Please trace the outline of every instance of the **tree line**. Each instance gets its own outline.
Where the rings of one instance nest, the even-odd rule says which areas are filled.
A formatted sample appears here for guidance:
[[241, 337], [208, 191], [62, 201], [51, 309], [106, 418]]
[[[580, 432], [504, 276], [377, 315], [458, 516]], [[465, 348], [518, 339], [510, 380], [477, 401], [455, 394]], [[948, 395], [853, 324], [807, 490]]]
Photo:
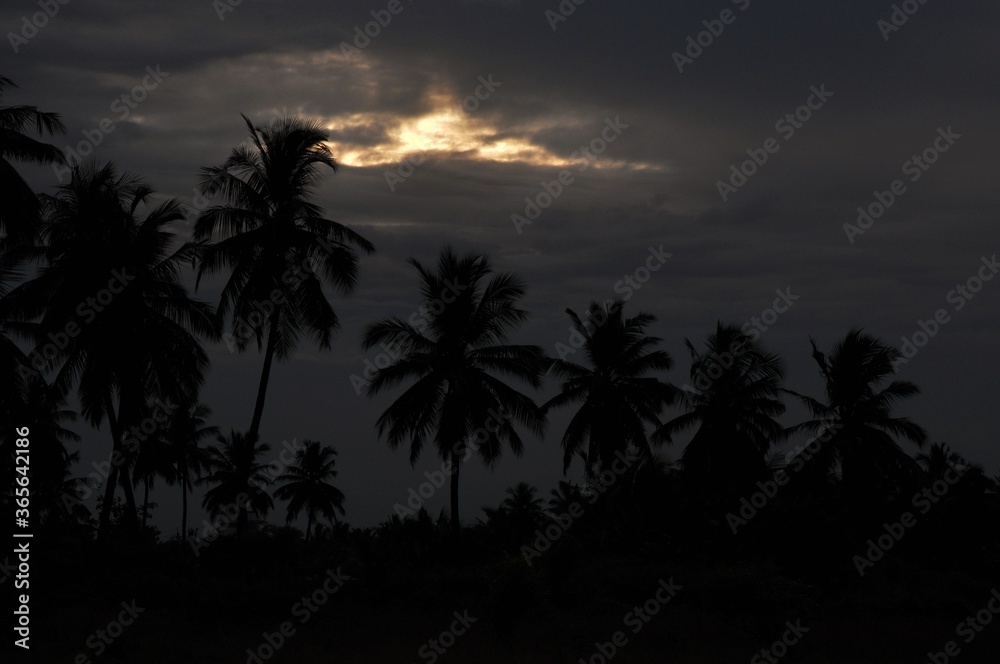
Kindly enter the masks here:
[[[0, 107], [0, 180], [5, 195], [0, 217], [0, 362], [3, 420], [32, 429], [36, 504], [43, 519], [86, 530], [95, 525], [97, 537], [147, 531], [151, 490], [159, 480], [180, 487], [183, 502], [181, 534], [188, 537], [187, 501], [195, 483], [208, 485], [202, 505], [215, 516], [238, 501], [237, 534], [247, 530], [251, 512], [266, 514], [276, 498], [288, 500], [287, 521], [307, 515], [306, 538], [344, 514], [344, 495], [336, 486], [336, 450], [317, 441], [306, 441], [280, 476], [271, 477], [264, 459], [271, 448], [259, 436], [273, 361], [288, 361], [304, 337], [328, 351], [341, 324], [330, 296], [349, 297], [357, 287], [361, 259], [376, 250], [361, 234], [327, 217], [313, 199], [322, 174], [338, 170], [323, 126], [295, 117], [281, 117], [259, 127], [244, 116], [248, 137], [222, 164], [201, 169], [198, 191], [209, 201], [197, 214], [190, 238], [176, 231], [188, 212], [178, 199], [161, 197], [139, 177], [110, 163], [72, 163], [44, 138], [66, 130], [57, 115], [29, 106]], [[928, 447], [928, 434], [920, 425], [895, 413], [898, 403], [920, 393], [916, 384], [894, 377], [899, 350], [855, 328], [824, 352], [812, 341], [812, 356], [825, 387], [822, 395], [805, 395], [785, 388], [783, 360], [760, 343], [760, 335], [721, 321], [700, 345], [686, 340], [691, 363], [682, 388], [663, 378], [675, 361], [648, 330], [656, 319], [650, 312], [625, 313], [623, 302], [591, 303], [584, 312], [565, 310], [582, 352], [580, 361], [548, 356], [541, 347], [511, 342], [530, 315], [521, 305], [527, 286], [517, 274], [496, 270], [489, 257], [445, 248], [431, 265], [411, 258], [423, 306], [420, 321], [395, 315], [365, 327], [363, 348], [392, 347], [395, 358], [366, 381], [367, 396], [390, 393], [396, 396], [374, 425], [391, 448], [406, 447], [414, 464], [428, 443], [449, 468], [451, 534], [460, 532], [459, 485], [462, 462], [473, 456], [493, 468], [505, 452], [522, 455], [525, 435], [544, 436], [550, 413], [568, 408], [571, 417], [561, 436], [564, 475], [576, 460], [586, 469], [584, 486], [561, 481], [548, 506], [555, 511], [585, 496], [616, 461], [628, 459], [628, 486], [610, 492], [597, 527], [601, 532], [643, 490], [662, 497], [676, 488], [697, 513], [716, 520], [787, 464], [796, 466], [795, 490], [835, 497], [847, 506], [891, 501], [947, 468], [962, 468], [984, 493], [997, 492], [997, 482], [940, 443]], [[212, 411], [198, 397], [210, 361], [203, 344], [218, 342], [263, 354], [261, 372], [248, 427], [225, 434], [209, 423]], [[67, 448], [80, 437], [70, 427], [79, 415], [94, 429], [107, 425], [111, 454], [95, 524], [79, 499], [88, 488], [72, 475], [80, 454]], [[519, 483], [486, 519], [524, 537], [544, 521], [535, 488]], [[34, 192], [17, 171], [17, 162], [68, 165], [71, 178], [51, 194]], [[824, 437], [818, 447], [791, 457], [773, 454], [775, 446], [796, 432]], [[184, 286], [185, 270], [193, 270], [196, 292], [205, 277], [225, 279], [218, 302], [205, 302]], [[678, 469], [667, 466], [655, 451], [690, 432]], [[789, 428], [780, 424], [787, 397], [803, 403], [811, 418]], [[547, 378], [558, 382], [557, 395], [541, 403], [531, 395]], [[12, 473], [13, 431], [3, 429], [3, 462]], [[71, 394], [80, 404], [79, 414], [65, 408]], [[914, 458], [902, 444], [926, 451]], [[0, 94], [14, 86], [0, 77]]]

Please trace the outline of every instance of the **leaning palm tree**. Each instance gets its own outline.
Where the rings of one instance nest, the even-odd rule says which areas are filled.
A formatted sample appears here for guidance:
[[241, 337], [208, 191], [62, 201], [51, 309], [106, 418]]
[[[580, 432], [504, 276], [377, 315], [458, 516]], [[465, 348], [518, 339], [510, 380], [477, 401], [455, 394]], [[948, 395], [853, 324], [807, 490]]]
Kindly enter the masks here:
[[204, 495], [202, 505], [214, 516], [234, 509], [238, 510], [237, 536], [242, 536], [249, 524], [248, 508], [260, 515], [265, 515], [273, 506], [273, 501], [265, 488], [271, 481], [270, 464], [261, 463], [259, 457], [272, 449], [268, 444], [259, 442], [243, 433], [231, 431], [228, 437], [218, 434], [217, 439], [218, 444], [208, 450], [207, 467], [210, 471], [199, 482], [213, 485]]
[[488, 257], [481, 255], [458, 256], [445, 247], [433, 272], [415, 259], [409, 259], [420, 275], [424, 317], [421, 322], [394, 317], [367, 326], [363, 343], [365, 350], [383, 344], [397, 349], [400, 358], [374, 375], [367, 389], [370, 397], [410, 380], [414, 382], [381, 415], [376, 425], [393, 450], [409, 440], [410, 461], [415, 464], [429, 436], [450, 469], [451, 528], [454, 535], [459, 532], [458, 487], [461, 462], [475, 451], [490, 468], [498, 462], [505, 443], [516, 456], [523, 454], [523, 443], [514, 426], [518, 422], [540, 435], [545, 418], [533, 400], [498, 378], [497, 374], [514, 377], [536, 388], [547, 363], [541, 347], [509, 344], [509, 335], [526, 321], [528, 314], [517, 306], [526, 288], [518, 277], [509, 273], [494, 273]]
[[182, 493], [181, 541], [187, 543], [187, 527], [188, 501], [191, 490], [193, 478], [198, 478], [205, 469], [207, 462], [207, 453], [201, 442], [207, 438], [217, 436], [219, 431], [217, 426], [206, 424], [212, 410], [206, 405], [198, 402], [196, 395], [190, 396], [172, 412], [164, 434], [172, 449], [171, 457], [175, 465], [176, 477]]
[[719, 322], [715, 332], [707, 337], [706, 350], [700, 353], [689, 340], [684, 340], [692, 356], [691, 383], [680, 390], [681, 404], [685, 412], [663, 424], [654, 434], [654, 442], [670, 444], [678, 433], [697, 426], [694, 436], [683, 451], [681, 459], [685, 474], [710, 491], [740, 489], [767, 473], [766, 455], [772, 444], [783, 436], [783, 427], [774, 419], [786, 410], [779, 393], [784, 368], [779, 357], [769, 352], [741, 328]]
[[641, 456], [650, 456], [646, 426], [660, 426], [659, 414], [665, 405], [674, 401], [675, 389], [650, 373], [671, 369], [672, 361], [667, 351], [654, 349], [663, 340], [646, 334], [646, 328], [656, 320], [653, 315], [641, 312], [630, 318], [624, 317], [620, 301], [603, 307], [592, 301], [587, 312], [587, 320], [601, 323], [586, 323], [574, 311], [567, 309], [574, 330], [584, 338], [583, 348], [590, 367], [563, 359], [553, 359], [550, 371], [565, 380], [559, 393], [542, 406], [544, 410], [577, 403], [581, 404], [571, 420], [562, 438], [564, 474], [568, 469], [574, 456], [583, 458], [588, 480], [612, 463], [617, 456], [629, 455], [633, 450]]
[[369, 241], [343, 225], [323, 217], [323, 210], [311, 201], [322, 167], [336, 171], [337, 165], [327, 145], [328, 134], [320, 125], [293, 118], [281, 118], [264, 127], [257, 127], [244, 116], [250, 135], [251, 146], [237, 146], [223, 165], [202, 169], [201, 191], [224, 200], [201, 214], [195, 225], [195, 239], [215, 241], [204, 249], [198, 269], [198, 283], [207, 274], [230, 271], [216, 312], [220, 322], [231, 313], [231, 324], [227, 342], [242, 352], [252, 342], [264, 350], [264, 361], [248, 436], [251, 440], [258, 435], [272, 362], [290, 359], [302, 332], [309, 333], [322, 349], [330, 348], [333, 333], [340, 327], [339, 319], [322, 288], [326, 284], [342, 295], [349, 295], [357, 284], [358, 260], [354, 247], [370, 254], [375, 250]]
[[112, 163], [99, 167], [93, 164], [73, 167], [70, 182], [60, 188], [56, 195], [43, 197], [45, 216], [40, 232], [39, 250], [44, 262], [37, 276], [8, 293], [11, 308], [24, 321], [36, 321], [31, 339], [38, 343], [31, 355], [31, 366], [43, 375], [54, 372], [53, 385], [62, 392], [75, 385], [84, 417], [97, 428], [107, 419], [112, 439], [112, 466], [106, 482], [98, 535], [107, 533], [116, 484], [121, 486], [126, 500], [127, 525], [138, 530], [134, 498], [124, 446], [125, 437], [139, 425], [141, 415], [153, 398], [189, 392], [201, 383], [208, 359], [195, 334], [217, 337], [209, 306], [191, 299], [181, 282], [181, 267], [193, 260], [198, 246], [180, 241], [168, 229], [170, 224], [183, 218], [181, 205], [173, 198], [154, 204], [152, 190], [133, 174], [119, 175]]
[[276, 478], [276, 481], [285, 483], [274, 491], [274, 498], [288, 500], [286, 523], [291, 523], [304, 510], [307, 516], [306, 541], [309, 540], [318, 516], [337, 524], [337, 514], [344, 515], [343, 504], [345, 497], [341, 491], [330, 483], [337, 476], [336, 463], [337, 452], [331, 447], [322, 445], [318, 441], [305, 440], [303, 448], [296, 451], [294, 463], [288, 467], [286, 473]]
[[914, 478], [920, 467], [900, 447], [896, 440], [903, 437], [922, 448], [927, 438], [926, 431], [908, 418], [892, 416], [892, 410], [898, 401], [917, 395], [920, 389], [910, 381], [890, 380], [894, 373], [894, 364], [901, 355], [899, 350], [858, 329], [851, 329], [844, 338], [835, 344], [829, 356], [820, 352], [812, 339], [813, 355], [825, 384], [826, 402], [787, 390], [802, 401], [814, 418], [792, 427], [791, 431], [830, 431], [829, 439], [812, 458], [811, 463], [828, 478], [838, 479], [842, 485], [851, 489], [870, 488]]
[[[39, 219], [39, 202], [34, 192], [12, 165], [11, 161], [27, 162], [44, 165], [64, 162], [64, 155], [58, 148], [30, 137], [27, 133], [32, 130], [40, 136], [66, 132], [58, 114], [39, 111], [36, 107], [19, 105], [0, 107], [0, 199], [4, 202], [0, 209], [0, 230], [6, 234], [5, 238], [20, 241], [31, 239], [35, 225]], [[11, 88], [17, 87], [10, 79], [0, 76], [0, 97]]]

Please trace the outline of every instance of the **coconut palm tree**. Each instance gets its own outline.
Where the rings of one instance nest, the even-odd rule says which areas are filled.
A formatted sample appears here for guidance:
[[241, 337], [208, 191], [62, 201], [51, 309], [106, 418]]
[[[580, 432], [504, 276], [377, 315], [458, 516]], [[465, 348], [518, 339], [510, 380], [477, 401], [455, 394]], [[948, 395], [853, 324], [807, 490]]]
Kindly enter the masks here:
[[[15, 239], [19, 241], [30, 239], [39, 217], [39, 203], [35, 194], [13, 166], [12, 161], [26, 162], [45, 165], [64, 162], [64, 155], [58, 148], [30, 137], [27, 133], [32, 131], [41, 136], [65, 132], [65, 127], [60, 120], [58, 114], [39, 111], [35, 106], [20, 105], [0, 107], [0, 200], [4, 201], [0, 209], [0, 230], [6, 234], [5, 239]], [[0, 76], [0, 96], [16, 86], [10, 79]]]
[[587, 323], [574, 311], [567, 309], [573, 330], [583, 338], [582, 348], [591, 367], [561, 359], [553, 359], [549, 372], [564, 379], [560, 392], [543, 406], [543, 410], [580, 403], [562, 438], [564, 473], [568, 470], [574, 455], [583, 459], [588, 479], [611, 464], [617, 456], [626, 456], [633, 450], [642, 456], [650, 455], [646, 426], [660, 426], [659, 414], [665, 405], [673, 401], [675, 393], [673, 386], [649, 374], [671, 369], [672, 361], [667, 351], [654, 349], [662, 340], [646, 334], [646, 328], [657, 320], [653, 315], [641, 312], [628, 319], [622, 314], [623, 303], [617, 302], [602, 306], [593, 301], [586, 312]]
[[392, 365], [378, 371], [367, 387], [371, 397], [412, 379], [412, 384], [378, 417], [377, 428], [394, 450], [408, 440], [411, 463], [415, 463], [430, 436], [441, 458], [449, 464], [452, 534], [457, 535], [460, 528], [458, 490], [461, 462], [475, 451], [490, 468], [498, 462], [505, 443], [516, 456], [523, 454], [523, 443], [514, 426], [519, 423], [540, 435], [545, 418], [532, 399], [507, 384], [497, 376], [510, 376], [537, 388], [547, 362], [541, 347], [509, 344], [509, 336], [527, 320], [527, 313], [517, 306], [526, 291], [522, 280], [510, 273], [495, 273], [486, 255], [457, 256], [450, 248], [444, 248], [433, 271], [414, 259], [409, 261], [419, 272], [424, 307], [407, 321], [396, 316], [367, 326], [363, 343], [365, 350], [382, 344], [394, 348], [400, 355]]
[[172, 486], [178, 482], [177, 468], [174, 457], [175, 453], [169, 441], [158, 430], [154, 435], [148, 436], [142, 435], [137, 442], [135, 453], [131, 455], [132, 466], [131, 468], [133, 487], [138, 488], [141, 484], [143, 488], [141, 529], [145, 532], [148, 520], [150, 507], [149, 495], [150, 489], [155, 487], [156, 479], [161, 477], [168, 486]]
[[97, 428], [107, 419], [113, 442], [112, 461], [100, 517], [99, 535], [107, 533], [116, 483], [125, 492], [127, 524], [139, 530], [124, 443], [127, 434], [139, 425], [141, 415], [153, 398], [192, 391], [201, 383], [208, 360], [195, 334], [218, 337], [209, 306], [191, 299], [181, 283], [180, 269], [195, 257], [198, 245], [178, 241], [167, 225], [184, 218], [180, 204], [172, 199], [153, 204], [153, 191], [133, 174], [119, 174], [112, 163], [99, 167], [93, 164], [72, 167], [71, 182], [61, 187], [55, 196], [43, 196], [45, 218], [40, 230], [40, 256], [45, 260], [36, 277], [14, 289], [8, 296], [22, 320], [37, 321], [32, 339], [38, 344], [31, 355], [33, 367], [41, 366], [41, 373], [55, 372], [53, 385], [62, 392], [76, 385], [83, 416]]
[[237, 146], [223, 165], [202, 169], [201, 191], [224, 201], [203, 211], [195, 225], [195, 239], [215, 241], [204, 249], [198, 269], [198, 282], [207, 274], [230, 271], [216, 312], [220, 322], [231, 313], [230, 333], [225, 337], [230, 346], [243, 352], [251, 342], [264, 349], [264, 361], [248, 436], [251, 440], [258, 435], [273, 358], [289, 360], [302, 333], [309, 333], [322, 349], [330, 348], [333, 333], [340, 327], [339, 318], [324, 293], [324, 284], [343, 295], [349, 295], [357, 284], [358, 260], [354, 247], [371, 254], [375, 248], [359, 234], [323, 216], [323, 210], [312, 201], [322, 167], [336, 171], [337, 165], [325, 141], [329, 135], [320, 125], [295, 118], [280, 118], [265, 127], [257, 127], [244, 116], [250, 135], [250, 146]]
[[191, 492], [192, 482], [205, 470], [208, 458], [206, 450], [202, 446], [202, 441], [210, 437], [215, 437], [220, 433], [217, 426], [206, 424], [212, 410], [206, 405], [198, 402], [197, 395], [189, 395], [187, 399], [172, 412], [164, 434], [172, 449], [171, 457], [175, 465], [176, 478], [182, 492], [182, 512], [181, 535], [182, 542], [187, 542], [187, 529], [188, 499]]
[[238, 509], [237, 536], [242, 536], [249, 524], [248, 508], [263, 517], [273, 506], [273, 502], [265, 487], [272, 482], [271, 465], [260, 461], [259, 457], [271, 450], [270, 445], [256, 441], [245, 434], [231, 430], [229, 436], [217, 435], [217, 445], [209, 449], [206, 466], [209, 472], [199, 482], [213, 486], [204, 495], [202, 505], [214, 516], [234, 509]]
[[710, 493], [738, 491], [767, 473], [766, 456], [772, 444], [782, 438], [784, 428], [774, 419], [786, 409], [780, 398], [783, 363], [779, 357], [769, 352], [753, 337], [736, 326], [719, 323], [715, 332], [707, 337], [705, 352], [699, 352], [690, 340], [684, 340], [692, 356], [690, 375], [691, 382], [680, 391], [680, 404], [685, 412], [663, 424], [653, 435], [656, 443], [671, 443], [677, 434], [697, 426], [694, 436], [683, 451], [681, 459], [685, 474]]
[[323, 517], [335, 524], [337, 523], [337, 514], [344, 515], [343, 503], [345, 499], [344, 493], [330, 483], [337, 477], [336, 462], [337, 452], [331, 447], [322, 445], [318, 441], [304, 440], [304, 447], [296, 451], [294, 464], [288, 467], [286, 473], [276, 478], [276, 481], [285, 483], [274, 491], [274, 497], [288, 501], [286, 523], [291, 523], [304, 510], [307, 516], [306, 541], [309, 540], [318, 517]]
[[931, 443], [927, 452], [918, 454], [916, 460], [930, 477], [937, 479], [943, 477], [948, 470], [952, 470], [961, 465], [967, 465], [965, 459], [959, 454], [953, 451], [947, 443], [943, 442]]
[[906, 417], [894, 417], [892, 412], [898, 401], [917, 395], [920, 389], [912, 382], [890, 379], [894, 374], [894, 363], [901, 355], [899, 350], [858, 329], [851, 329], [844, 338], [836, 343], [828, 356], [820, 352], [812, 339], [813, 355], [825, 384], [826, 402], [787, 390], [807, 407], [814, 418], [794, 426], [790, 430], [815, 432], [825, 428], [833, 431], [829, 439], [812, 458], [812, 462], [826, 477], [838, 478], [841, 485], [853, 490], [871, 489], [915, 478], [920, 466], [898, 446], [897, 439], [907, 439], [922, 448], [927, 438], [926, 431]]

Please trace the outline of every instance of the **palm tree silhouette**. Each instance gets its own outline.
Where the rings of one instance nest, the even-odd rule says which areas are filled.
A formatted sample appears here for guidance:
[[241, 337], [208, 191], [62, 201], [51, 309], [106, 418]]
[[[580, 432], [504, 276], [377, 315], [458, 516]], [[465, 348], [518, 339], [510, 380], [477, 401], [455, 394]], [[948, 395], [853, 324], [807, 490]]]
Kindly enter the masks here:
[[[40, 112], [35, 106], [0, 106], [0, 198], [5, 202], [0, 208], [0, 230], [6, 233], [6, 239], [13, 239], [18, 242], [31, 238], [35, 225], [39, 219], [39, 203], [35, 194], [11, 163], [11, 160], [39, 164], [63, 163], [65, 159], [63, 153], [54, 146], [32, 138], [25, 133], [33, 129], [39, 135], [62, 133], [67, 131], [56, 113]], [[10, 79], [0, 76], [0, 97], [10, 89], [17, 87]], [[7, 244], [1, 240], [0, 244]]]
[[323, 210], [311, 201], [322, 166], [337, 171], [336, 162], [325, 143], [329, 135], [320, 125], [295, 118], [279, 118], [265, 127], [257, 127], [244, 116], [253, 147], [237, 146], [222, 166], [203, 168], [200, 188], [205, 194], [222, 196], [224, 203], [207, 209], [195, 222], [195, 239], [218, 241], [205, 247], [198, 269], [198, 283], [204, 275], [231, 269], [216, 313], [220, 321], [231, 312], [231, 343], [242, 352], [251, 341], [264, 348], [264, 361], [248, 437], [252, 439], [258, 435], [273, 358], [289, 360], [301, 333], [308, 332], [323, 350], [330, 347], [332, 335], [340, 326], [339, 318], [323, 292], [324, 282], [345, 296], [352, 292], [357, 282], [358, 258], [352, 246], [370, 254], [375, 249], [366, 239], [343, 225], [323, 217]]
[[208, 461], [207, 451], [200, 445], [204, 439], [217, 436], [219, 431], [217, 426], [206, 424], [212, 410], [206, 405], [199, 402], [196, 395], [189, 395], [187, 399], [172, 412], [165, 431], [165, 436], [172, 449], [171, 457], [176, 467], [176, 477], [182, 491], [182, 508], [181, 541], [187, 543], [187, 528], [188, 500], [191, 490], [193, 478], [198, 478], [205, 469]]
[[631, 318], [624, 318], [622, 302], [603, 307], [592, 301], [587, 312], [587, 320], [604, 320], [600, 325], [585, 323], [573, 310], [567, 309], [573, 328], [584, 338], [583, 349], [592, 368], [562, 359], [552, 359], [550, 372], [564, 379], [560, 393], [544, 404], [543, 410], [582, 402], [562, 437], [564, 474], [569, 467], [574, 454], [583, 458], [588, 479], [611, 463], [617, 455], [628, 455], [631, 449], [641, 456], [648, 456], [650, 452], [646, 429], [647, 425], [660, 426], [659, 414], [665, 405], [674, 401], [675, 388], [648, 373], [670, 370], [673, 362], [666, 351], [653, 349], [662, 339], [646, 335], [646, 328], [656, 320], [655, 316], [641, 312]]
[[383, 412], [377, 423], [379, 435], [387, 434], [388, 443], [394, 450], [408, 438], [411, 464], [417, 462], [427, 436], [431, 436], [441, 458], [450, 464], [451, 522], [453, 536], [459, 533], [458, 487], [461, 462], [475, 450], [490, 468], [499, 460], [504, 443], [519, 457], [523, 452], [523, 443], [513, 424], [518, 423], [540, 435], [544, 424], [544, 417], [533, 400], [496, 377], [496, 373], [517, 378], [536, 388], [547, 362], [539, 346], [507, 344], [510, 334], [527, 320], [527, 313], [516, 305], [526, 292], [522, 280], [511, 273], [495, 273], [486, 255], [456, 256], [450, 248], [443, 249], [433, 272], [414, 259], [409, 259], [420, 275], [425, 318], [419, 326], [396, 316], [367, 326], [362, 344], [366, 350], [384, 343], [398, 350], [400, 357], [391, 365], [378, 371], [367, 388], [370, 397], [411, 379], [415, 382]]
[[833, 434], [812, 458], [816, 468], [828, 478], [833, 477], [839, 472], [841, 484], [851, 490], [877, 487], [913, 478], [920, 472], [916, 462], [899, 447], [895, 438], [905, 438], [922, 448], [927, 438], [926, 430], [907, 418], [891, 416], [897, 401], [919, 394], [919, 388], [913, 382], [888, 379], [895, 373], [893, 364], [901, 355], [900, 351], [857, 329], [851, 329], [844, 338], [835, 344], [829, 356], [819, 351], [814, 341], [810, 339], [813, 355], [825, 384], [826, 403], [790, 390], [785, 391], [800, 399], [815, 418], [794, 426], [789, 430], [817, 432], [828, 428]]
[[930, 445], [926, 453], [920, 453], [916, 456], [916, 460], [930, 477], [937, 478], [943, 477], [946, 472], [966, 463], [961, 455], [953, 451], [946, 442], [938, 442]]
[[249, 524], [248, 507], [263, 517], [273, 506], [273, 501], [265, 488], [271, 481], [270, 465], [260, 462], [259, 457], [272, 449], [267, 443], [259, 443], [245, 434], [231, 430], [229, 436], [217, 435], [217, 445], [208, 450], [207, 467], [209, 471], [199, 482], [213, 485], [204, 495], [202, 505], [214, 516], [234, 509], [238, 509], [237, 536], [242, 536]]
[[738, 327], [719, 322], [715, 332], [707, 336], [705, 352], [699, 352], [689, 340], [684, 340], [692, 356], [691, 383], [680, 391], [682, 408], [687, 411], [665, 423], [654, 433], [654, 442], [671, 443], [675, 435], [697, 425], [697, 430], [682, 454], [681, 461], [686, 475], [711, 493], [738, 491], [767, 473], [765, 457], [771, 445], [783, 436], [783, 428], [774, 418], [784, 412], [785, 407], [779, 398], [783, 367], [781, 359], [768, 351]]
[[324, 446], [318, 441], [305, 440], [303, 448], [296, 451], [294, 464], [288, 467], [286, 472], [275, 480], [285, 483], [274, 491], [274, 497], [288, 501], [286, 524], [290, 523], [304, 510], [307, 516], [306, 541], [309, 540], [318, 517], [323, 517], [336, 524], [338, 514], [345, 515], [343, 504], [345, 497], [341, 491], [330, 483], [337, 476], [336, 463], [337, 452], [331, 446]]
[[[172, 198], [153, 205], [153, 191], [134, 175], [126, 173], [119, 176], [112, 162], [99, 168], [93, 164], [72, 167], [71, 180], [53, 196], [43, 196], [45, 216], [40, 232], [39, 255], [45, 262], [37, 277], [15, 288], [9, 295], [24, 320], [40, 319], [35, 331], [35, 357], [53, 358], [47, 370], [58, 368], [53, 383], [61, 392], [76, 385], [83, 416], [96, 428], [107, 418], [113, 441], [112, 466], [106, 483], [98, 536], [107, 534], [116, 483], [120, 485], [126, 498], [126, 524], [138, 531], [134, 498], [124, 446], [125, 434], [137, 426], [150, 398], [187, 393], [200, 385], [208, 359], [195, 334], [217, 338], [209, 306], [190, 298], [180, 281], [180, 266], [193, 260], [199, 247], [191, 243], [179, 244], [167, 225], [183, 218], [181, 205]], [[144, 206], [148, 211], [144, 219], [137, 216]]]

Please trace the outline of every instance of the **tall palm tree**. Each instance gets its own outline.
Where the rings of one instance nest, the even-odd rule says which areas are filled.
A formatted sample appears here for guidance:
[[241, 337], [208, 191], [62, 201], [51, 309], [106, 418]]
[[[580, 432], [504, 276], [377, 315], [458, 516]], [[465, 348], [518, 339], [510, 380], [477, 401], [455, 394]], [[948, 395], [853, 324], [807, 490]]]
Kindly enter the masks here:
[[202, 504], [213, 516], [232, 509], [238, 509], [237, 535], [241, 537], [248, 527], [248, 507], [263, 517], [273, 506], [273, 502], [265, 487], [271, 482], [270, 465], [260, 461], [259, 457], [271, 450], [270, 444], [258, 442], [247, 435], [233, 430], [228, 437], [218, 434], [217, 445], [209, 449], [207, 463], [208, 473], [199, 482], [213, 485], [204, 495]]
[[222, 166], [203, 168], [200, 188], [205, 194], [221, 196], [224, 202], [205, 210], [194, 225], [197, 240], [217, 240], [205, 248], [198, 270], [198, 281], [207, 274], [230, 270], [217, 311], [220, 322], [230, 313], [232, 344], [242, 352], [252, 342], [264, 347], [264, 361], [248, 436], [253, 439], [258, 435], [273, 358], [289, 360], [303, 331], [309, 333], [322, 349], [330, 348], [333, 333], [340, 327], [339, 319], [323, 290], [324, 283], [343, 295], [349, 295], [357, 284], [358, 260], [354, 247], [370, 254], [375, 249], [365, 238], [343, 225], [323, 217], [324, 212], [312, 200], [322, 167], [336, 171], [337, 165], [326, 143], [329, 134], [319, 125], [294, 118], [281, 118], [259, 128], [243, 115], [249, 131], [252, 147], [237, 146]]
[[182, 511], [181, 536], [182, 542], [187, 542], [187, 528], [188, 500], [191, 490], [193, 478], [197, 478], [205, 470], [208, 458], [207, 452], [202, 446], [202, 441], [208, 438], [217, 436], [219, 431], [217, 426], [206, 424], [212, 410], [206, 405], [198, 402], [197, 396], [192, 394], [172, 412], [164, 434], [172, 449], [171, 457], [176, 467], [176, 477], [182, 493]]
[[675, 435], [696, 426], [697, 430], [683, 452], [681, 459], [685, 474], [699, 483], [710, 493], [734, 489], [739, 493], [746, 484], [751, 484], [767, 473], [766, 456], [772, 444], [783, 436], [783, 427], [774, 419], [786, 409], [780, 398], [783, 364], [779, 357], [769, 352], [755, 339], [735, 325], [725, 325], [719, 322], [715, 332], [707, 336], [705, 352], [699, 352], [689, 340], [684, 340], [692, 356], [690, 375], [692, 385], [680, 390], [680, 403], [685, 412], [663, 424], [652, 437], [656, 443], [671, 443]]
[[926, 431], [908, 418], [892, 416], [892, 410], [898, 401], [917, 395], [920, 389], [910, 381], [890, 380], [894, 373], [894, 363], [901, 355], [899, 350], [858, 329], [851, 329], [844, 338], [836, 343], [828, 356], [820, 352], [812, 339], [813, 355], [825, 384], [826, 402], [787, 390], [802, 401], [814, 418], [792, 427], [792, 431], [818, 431], [824, 428], [832, 430], [832, 436], [812, 458], [814, 465], [829, 478], [839, 475], [841, 484], [851, 489], [872, 488], [914, 477], [920, 467], [898, 446], [897, 438], [905, 438], [922, 448], [927, 438]]
[[[19, 105], [0, 107], [0, 200], [4, 201], [0, 209], [0, 230], [6, 233], [5, 239], [28, 240], [33, 234], [34, 227], [39, 218], [39, 203], [35, 194], [13, 166], [12, 161], [28, 162], [42, 165], [64, 162], [64, 155], [58, 148], [30, 137], [27, 133], [32, 130], [39, 135], [62, 133], [66, 130], [57, 114], [39, 111], [35, 106]], [[0, 76], [0, 96], [16, 86], [10, 79]]]
[[61, 187], [55, 196], [43, 196], [45, 216], [40, 232], [40, 254], [44, 261], [37, 277], [15, 288], [8, 296], [24, 321], [39, 319], [33, 339], [38, 343], [31, 357], [47, 359], [43, 373], [56, 371], [53, 383], [62, 392], [75, 384], [84, 417], [97, 428], [107, 419], [112, 437], [112, 467], [106, 484], [98, 534], [107, 533], [116, 484], [120, 485], [125, 495], [127, 524], [138, 530], [133, 491], [125, 458], [124, 439], [154, 397], [187, 393], [200, 385], [208, 359], [195, 334], [218, 338], [209, 306], [191, 299], [181, 283], [181, 268], [195, 257], [198, 245], [178, 241], [167, 225], [184, 218], [180, 204], [171, 198], [154, 205], [152, 190], [129, 172], [119, 176], [112, 162], [100, 167], [93, 164], [72, 167], [71, 182]]
[[288, 501], [286, 522], [290, 524], [304, 509], [307, 516], [306, 541], [308, 541], [318, 517], [323, 517], [334, 523], [337, 523], [337, 514], [344, 515], [343, 503], [346, 498], [341, 491], [330, 483], [337, 476], [336, 463], [337, 452], [331, 447], [322, 445], [317, 441], [305, 440], [303, 448], [296, 451], [295, 463], [287, 468], [287, 472], [275, 480], [284, 484], [275, 490], [274, 497]]
[[661, 425], [658, 416], [665, 405], [674, 401], [675, 389], [649, 373], [670, 370], [672, 361], [667, 351], [654, 349], [662, 339], [646, 335], [646, 328], [657, 320], [653, 315], [641, 312], [631, 318], [624, 317], [620, 301], [603, 307], [592, 301], [587, 312], [588, 321], [603, 320], [600, 325], [585, 323], [577, 313], [567, 309], [574, 330], [584, 338], [583, 346], [590, 368], [561, 358], [552, 360], [550, 372], [564, 379], [560, 393], [543, 405], [544, 410], [581, 402], [562, 438], [565, 474], [574, 456], [579, 455], [584, 461], [588, 479], [612, 463], [617, 455], [628, 455], [631, 448], [641, 455], [650, 454], [646, 427]]
[[508, 344], [510, 334], [526, 321], [528, 314], [517, 306], [526, 289], [521, 279], [510, 273], [495, 273], [486, 255], [457, 256], [450, 248], [444, 248], [433, 271], [412, 258], [409, 262], [419, 271], [425, 316], [422, 323], [394, 317], [371, 324], [365, 330], [363, 345], [366, 350], [385, 343], [398, 350], [400, 356], [392, 365], [378, 371], [367, 388], [371, 397], [411, 379], [413, 383], [378, 417], [377, 428], [393, 449], [409, 440], [411, 464], [416, 462], [428, 437], [432, 437], [439, 456], [450, 465], [451, 526], [454, 536], [460, 531], [458, 488], [461, 462], [475, 450], [490, 468], [498, 461], [505, 443], [516, 456], [523, 454], [523, 443], [514, 426], [518, 422], [540, 435], [545, 417], [531, 398], [504, 383], [497, 375], [511, 376], [538, 388], [547, 360], [538, 346]]

